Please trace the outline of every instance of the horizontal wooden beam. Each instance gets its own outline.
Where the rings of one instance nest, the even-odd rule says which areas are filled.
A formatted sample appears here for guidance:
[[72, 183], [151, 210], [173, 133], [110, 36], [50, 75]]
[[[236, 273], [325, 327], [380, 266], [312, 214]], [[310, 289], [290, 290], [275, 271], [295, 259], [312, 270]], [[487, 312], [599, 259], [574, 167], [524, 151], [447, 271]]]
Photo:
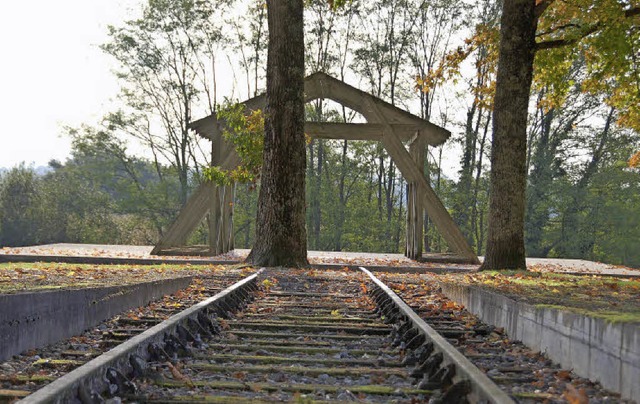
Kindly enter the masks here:
[[[385, 132], [386, 128], [384, 124], [362, 123], [338, 123], [316, 122], [305, 122], [305, 133], [313, 138], [345, 140], [380, 140]], [[391, 124], [395, 134], [403, 141], [408, 141], [414, 137], [416, 133], [422, 129], [421, 125], [411, 124]]]

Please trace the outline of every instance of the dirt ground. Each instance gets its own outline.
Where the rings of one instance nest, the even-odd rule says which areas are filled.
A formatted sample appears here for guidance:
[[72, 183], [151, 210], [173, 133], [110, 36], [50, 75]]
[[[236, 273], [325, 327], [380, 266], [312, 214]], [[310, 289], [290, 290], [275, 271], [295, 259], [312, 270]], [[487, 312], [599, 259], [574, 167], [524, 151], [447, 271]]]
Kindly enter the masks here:
[[[155, 256], [149, 255], [154, 246], [103, 245], [89, 244], [50, 244], [46, 245], [12, 248], [0, 248], [0, 255], [59, 256], [90, 257], [107, 257], [141, 259], [161, 258], [168, 263], [177, 259], [188, 259], [204, 263], [211, 261], [231, 261], [236, 262], [244, 260], [249, 253], [248, 249], [236, 249], [225, 254], [214, 257], [172, 256]], [[442, 262], [418, 262], [409, 259], [401, 254], [386, 253], [350, 252], [308, 251], [308, 256], [311, 264], [328, 264], [422, 268], [443, 267]], [[536, 272], [550, 272], [580, 274], [595, 274], [625, 276], [640, 276], [640, 269], [631, 268], [583, 260], [571, 259], [537, 258], [527, 258], [528, 270]], [[463, 271], [477, 271], [478, 265], [446, 264], [450, 268], [458, 272]]]

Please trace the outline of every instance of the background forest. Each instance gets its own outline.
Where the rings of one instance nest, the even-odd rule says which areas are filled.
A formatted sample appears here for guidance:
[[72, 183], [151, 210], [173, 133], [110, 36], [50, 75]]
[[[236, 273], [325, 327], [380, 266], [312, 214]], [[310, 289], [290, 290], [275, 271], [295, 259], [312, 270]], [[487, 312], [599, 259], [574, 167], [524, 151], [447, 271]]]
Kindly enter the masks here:
[[[101, 48], [119, 62], [118, 76], [122, 82], [121, 107], [99, 121], [64, 131], [73, 139], [72, 155], [64, 162], [51, 161], [45, 171], [21, 165], [0, 173], [0, 246], [15, 246], [59, 242], [153, 244], [167, 228], [190, 193], [202, 179], [202, 170], [209, 158], [210, 145], [187, 129], [192, 121], [216, 112], [227, 94], [218, 94], [219, 83], [233, 81], [235, 99], [242, 100], [263, 92], [266, 61], [266, 9], [260, 1], [149, 0], [140, 17], [109, 28], [111, 40]], [[452, 138], [441, 148], [429, 148], [424, 169], [437, 193], [479, 255], [483, 254], [486, 236], [492, 97], [495, 76], [497, 27], [500, 11], [494, 0], [476, 2], [396, 0], [352, 2], [334, 11], [326, 0], [309, 0], [305, 11], [307, 74], [321, 70], [452, 131]], [[525, 237], [528, 256], [580, 258], [639, 267], [640, 263], [640, 169], [629, 162], [640, 147], [634, 115], [611, 100], [627, 88], [640, 87], [640, 68], [637, 60], [612, 61], [606, 68], [628, 70], [629, 81], [615, 83], [593, 69], [588, 49], [554, 50], [537, 58], [530, 108], [527, 161], [528, 179]], [[307, 212], [308, 248], [314, 250], [404, 252], [406, 184], [384, 149], [374, 142], [314, 140], [307, 144]], [[258, 184], [238, 185], [234, 209], [237, 248], [252, 245]], [[320, 100], [307, 105], [307, 120], [318, 121], [360, 122], [363, 117], [334, 103]], [[424, 242], [426, 251], [446, 251], [447, 247], [429, 222]], [[205, 227], [192, 236], [192, 243], [206, 243]]]

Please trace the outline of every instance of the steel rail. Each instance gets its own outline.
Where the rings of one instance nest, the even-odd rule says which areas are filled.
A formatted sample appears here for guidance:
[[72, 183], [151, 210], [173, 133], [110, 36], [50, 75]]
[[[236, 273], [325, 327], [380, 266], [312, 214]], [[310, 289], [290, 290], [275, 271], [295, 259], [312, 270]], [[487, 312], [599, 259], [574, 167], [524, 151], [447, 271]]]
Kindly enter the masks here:
[[469, 380], [471, 392], [467, 396], [470, 402], [481, 403], [512, 404], [516, 402], [505, 392], [499, 388], [496, 384], [429, 325], [392, 290], [368, 270], [360, 266], [360, 270], [366, 274], [376, 286], [386, 296], [385, 300], [399, 311], [401, 317], [408, 319], [416, 330], [424, 335], [427, 341], [431, 341], [436, 352], [441, 352], [443, 356], [443, 365], [453, 364], [456, 370], [455, 381]]
[[264, 269], [260, 269], [257, 273], [253, 274], [234, 284], [213, 296], [175, 315], [108, 351], [24, 398], [18, 403], [58, 403], [99, 401], [98, 395], [108, 390], [110, 383], [106, 372], [115, 370], [121, 374], [131, 374], [135, 369], [133, 362], [133, 355], [145, 361], [150, 357], [149, 346], [154, 343], [161, 343], [166, 336], [175, 334], [179, 327], [187, 327], [188, 323], [198, 322], [198, 313], [205, 312], [212, 305], [221, 304], [232, 305], [226, 301], [233, 300], [239, 294], [256, 285], [256, 279]]

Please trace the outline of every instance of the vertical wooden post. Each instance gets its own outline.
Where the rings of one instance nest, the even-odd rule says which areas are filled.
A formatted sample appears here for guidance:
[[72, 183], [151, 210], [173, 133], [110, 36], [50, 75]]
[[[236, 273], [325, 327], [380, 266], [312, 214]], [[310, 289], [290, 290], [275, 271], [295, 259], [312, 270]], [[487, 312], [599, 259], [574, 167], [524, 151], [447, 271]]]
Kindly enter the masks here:
[[211, 202], [209, 212], [209, 254], [214, 256], [219, 254], [219, 237], [220, 215], [221, 206], [220, 199], [220, 186], [212, 186]]
[[234, 183], [229, 186], [229, 196], [228, 202], [226, 205], [227, 212], [226, 213], [226, 218], [228, 225], [227, 235], [226, 236], [228, 240], [227, 251], [234, 250], [234, 236], [233, 215], [235, 198], [236, 190], [236, 184]]
[[229, 251], [231, 247], [230, 238], [230, 234], [233, 228], [232, 222], [233, 196], [233, 185], [228, 185], [224, 187], [224, 193], [222, 197], [222, 201], [223, 205], [221, 210], [221, 214], [220, 243], [221, 249], [220, 253], [225, 253]]
[[[420, 194], [418, 186], [415, 181], [408, 181], [407, 195], [408, 199], [407, 220], [407, 245], [405, 255], [409, 258], [416, 260], [422, 257], [423, 217], [424, 208], [423, 199]], [[409, 154], [418, 167], [424, 167], [426, 140], [418, 132], [409, 146]]]

